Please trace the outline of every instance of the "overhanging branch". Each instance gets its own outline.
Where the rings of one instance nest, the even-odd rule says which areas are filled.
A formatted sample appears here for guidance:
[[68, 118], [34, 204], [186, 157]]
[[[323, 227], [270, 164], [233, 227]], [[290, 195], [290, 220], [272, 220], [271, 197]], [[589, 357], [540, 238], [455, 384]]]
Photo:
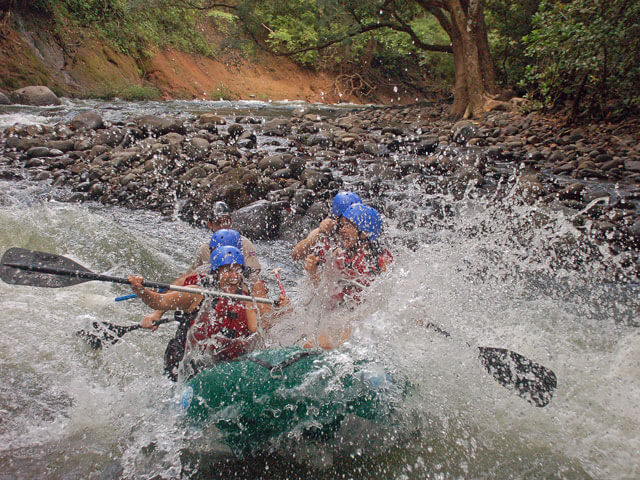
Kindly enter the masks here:
[[[361, 25], [357, 31], [350, 32], [342, 36], [325, 42], [320, 44], [291, 51], [283, 52], [272, 52], [279, 56], [289, 56], [316, 50], [321, 50], [355, 36], [371, 31], [386, 28], [410, 34], [413, 33], [415, 36], [415, 32], [410, 32], [407, 31], [395, 24], [389, 23], [378, 23], [380, 24], [366, 25]], [[422, 50], [446, 53], [452, 53], [453, 51], [451, 45], [437, 45], [425, 44], [418, 39], [416, 43]]]
[[187, 9], [198, 10], [204, 11], [205, 10], [211, 10], [217, 8], [225, 8], [231, 10], [237, 10], [237, 6], [225, 3], [207, 2], [202, 3], [195, 0], [178, 0], [178, 4]]

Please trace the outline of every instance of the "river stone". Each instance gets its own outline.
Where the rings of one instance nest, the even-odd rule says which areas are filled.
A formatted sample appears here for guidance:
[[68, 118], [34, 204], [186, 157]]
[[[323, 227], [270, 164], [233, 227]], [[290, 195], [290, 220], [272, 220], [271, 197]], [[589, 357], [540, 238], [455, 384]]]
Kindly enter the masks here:
[[87, 192], [90, 190], [91, 186], [91, 182], [87, 181], [83, 182], [82, 182], [75, 186], [74, 189], [76, 191], [83, 192]]
[[151, 134], [160, 136], [171, 132], [178, 133], [184, 133], [184, 126], [181, 120], [173, 117], [161, 117], [154, 115], [145, 115], [135, 119], [135, 123], [142, 129]]
[[233, 228], [249, 238], [262, 239], [270, 239], [275, 238], [279, 230], [281, 219], [273, 204], [265, 200], [259, 200], [238, 210], [232, 212]]
[[93, 111], [87, 111], [79, 114], [74, 117], [69, 124], [72, 129], [77, 131], [86, 130], [97, 130], [103, 127], [103, 120], [101, 116], [97, 113]]
[[132, 151], [125, 151], [123, 152], [113, 152], [111, 155], [111, 165], [116, 168], [125, 167], [130, 166], [133, 162], [138, 156], [138, 152]]
[[265, 123], [262, 127], [262, 134], [266, 136], [283, 136], [290, 133], [290, 122], [288, 119], [280, 118], [275, 118]]
[[239, 148], [249, 148], [247, 149], [255, 148], [257, 144], [257, 138], [255, 134], [248, 131], [244, 131], [238, 138], [235, 145]]
[[424, 155], [429, 153], [433, 153], [439, 145], [439, 140], [437, 136], [433, 135], [434, 136], [429, 136], [422, 139], [420, 141], [416, 146], [415, 150], [418, 155]]
[[316, 190], [328, 185], [332, 179], [332, 175], [328, 172], [324, 172], [310, 168], [305, 168], [299, 179], [306, 185], [306, 187], [312, 190]]
[[120, 185], [125, 186], [126, 186], [132, 182], [136, 179], [136, 175], [133, 173], [129, 173], [125, 175], [121, 177], [120, 177], [119, 181]]
[[35, 171], [32, 179], [36, 181], [42, 181], [51, 178], [51, 173], [47, 171]]
[[110, 147], [114, 147], [120, 143], [124, 137], [123, 132], [117, 129], [105, 129], [101, 130], [98, 130], [96, 134], [93, 138], [93, 145], [106, 145]]
[[269, 156], [262, 159], [258, 162], [258, 168], [261, 170], [265, 170], [269, 169], [273, 170], [277, 170], [281, 169], [285, 167], [285, 162], [282, 155], [272, 155], [274, 156]]
[[11, 103], [9, 99], [6, 95], [1, 92], [0, 93], [0, 105], [8, 105]]
[[91, 149], [93, 145], [93, 143], [92, 139], [88, 138], [82, 138], [74, 142], [74, 150], [79, 151], [83, 151]]
[[3, 169], [1, 170], [0, 171], [0, 179], [7, 180], [23, 180], [24, 177], [19, 173], [15, 171], [8, 169]]
[[52, 150], [46, 147], [40, 146], [36, 146], [27, 150], [26, 154], [28, 158], [41, 157], [45, 157], [54, 156], [50, 154]]
[[188, 182], [196, 178], [203, 178], [207, 176], [207, 171], [203, 166], [197, 165], [188, 170], [180, 179], [183, 182]]
[[233, 138], [238, 138], [241, 134], [245, 132], [245, 130], [243, 126], [237, 123], [235, 123], [229, 126], [227, 131], [229, 135]]
[[451, 134], [452, 140], [458, 144], [463, 145], [467, 143], [469, 139], [476, 137], [478, 133], [476, 128], [472, 121], [460, 121], [453, 125], [451, 130]]
[[67, 152], [75, 149], [75, 143], [74, 139], [67, 139], [65, 140], [51, 140], [47, 142], [44, 146], [49, 147], [47, 148], [59, 150], [63, 152]]
[[530, 173], [521, 176], [515, 189], [515, 192], [528, 203], [532, 203], [543, 195], [544, 189], [539, 177], [534, 173]]
[[599, 165], [600, 168], [605, 171], [611, 170], [615, 168], [622, 167], [624, 166], [625, 162], [623, 159], [620, 159], [616, 158]]
[[34, 147], [41, 145], [41, 140], [32, 138], [9, 137], [6, 141], [6, 146], [9, 148], [14, 148], [21, 151], [26, 151]]
[[354, 115], [347, 115], [336, 120], [334, 123], [336, 125], [349, 131], [351, 128], [361, 128], [363, 125], [362, 120], [358, 116]]
[[222, 117], [218, 115], [210, 113], [202, 113], [199, 119], [199, 123], [202, 125], [210, 124], [217, 125], [226, 125], [226, 120]]
[[627, 171], [636, 172], [640, 172], [640, 161], [629, 160], [625, 160], [624, 162], [624, 166]]
[[[318, 146], [327, 147], [331, 145], [332, 143], [331, 139], [325, 133], [321, 133], [311, 135], [306, 138], [305, 144], [309, 146]], [[342, 138], [346, 138], [349, 140], [345, 143], [352, 143], [355, 141], [355, 137], [348, 135], [344, 134]]]
[[558, 192], [558, 198], [562, 199], [566, 199], [581, 200], [582, 198], [582, 194], [584, 190], [585, 186], [581, 183], [576, 182], [567, 186], [562, 190]]
[[297, 189], [293, 196], [292, 203], [297, 207], [303, 210], [305, 210], [312, 205], [315, 197], [314, 191], [309, 189]]
[[110, 150], [108, 146], [102, 144], [100, 145], [96, 145], [92, 147], [89, 153], [89, 158], [93, 158], [96, 159]]
[[207, 155], [210, 145], [210, 144], [207, 140], [200, 137], [195, 137], [186, 141], [184, 147], [184, 153], [193, 160], [199, 161], [204, 159]]
[[293, 157], [289, 162], [288, 167], [291, 172], [291, 177], [299, 179], [305, 168], [306, 161], [303, 157]]
[[14, 91], [9, 94], [10, 99], [15, 103], [19, 104], [39, 106], [56, 105], [61, 105], [61, 101], [47, 86], [29, 86]]
[[166, 144], [171, 146], [175, 145], [179, 145], [183, 142], [184, 138], [184, 136], [178, 133], [172, 132], [174, 133], [169, 133], [158, 138], [158, 139], [161, 143]]
[[559, 150], [555, 150], [549, 157], [549, 161], [555, 163], [560, 163], [564, 161], [565, 160], [565, 156], [563, 152]]

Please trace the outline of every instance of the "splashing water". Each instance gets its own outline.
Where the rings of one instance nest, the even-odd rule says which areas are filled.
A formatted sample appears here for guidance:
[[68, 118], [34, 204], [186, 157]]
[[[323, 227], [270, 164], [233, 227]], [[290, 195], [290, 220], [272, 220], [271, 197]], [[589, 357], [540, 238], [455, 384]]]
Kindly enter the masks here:
[[[377, 357], [408, 378], [412, 388], [395, 418], [393, 429], [376, 436], [376, 426], [347, 422], [335, 439], [324, 442], [291, 440], [273, 451], [248, 458], [232, 456], [216, 431], [185, 425], [176, 404], [182, 391], [162, 375], [162, 354], [174, 328], [165, 325], [156, 332], [132, 332], [112, 346], [95, 352], [72, 333], [98, 320], [124, 324], [138, 322], [147, 310], [139, 301], [116, 303], [113, 298], [129, 291], [123, 286], [92, 282], [56, 290], [0, 284], [3, 334], [0, 338], [0, 469], [13, 478], [177, 478], [569, 478], [637, 478], [640, 422], [640, 335], [637, 328], [638, 290], [632, 285], [613, 282], [611, 271], [624, 272], [623, 259], [585, 243], [563, 212], [544, 211], [509, 200], [496, 201], [425, 194], [407, 187], [401, 195], [391, 191], [381, 200], [388, 209], [415, 213], [409, 232], [404, 221], [388, 221], [387, 233], [396, 262], [369, 290], [366, 302], [353, 312], [354, 333], [349, 347], [354, 355]], [[0, 250], [16, 246], [66, 255], [93, 270], [123, 276], [133, 272], [158, 281], [171, 281], [187, 267], [197, 246], [208, 238], [207, 232], [159, 215], [91, 204], [75, 205], [49, 201], [46, 187], [0, 182]], [[478, 360], [476, 346], [506, 347], [556, 371], [559, 385], [549, 406], [537, 409], [493, 380]], [[280, 265], [289, 295], [301, 301], [310, 295], [300, 267], [289, 262], [290, 241], [256, 242], [265, 273]], [[287, 318], [267, 339], [274, 345], [298, 342], [302, 329], [319, 329], [330, 318], [320, 309], [308, 308], [304, 318]], [[427, 327], [429, 322], [451, 333], [448, 338]], [[279, 290], [270, 277], [271, 293]]]

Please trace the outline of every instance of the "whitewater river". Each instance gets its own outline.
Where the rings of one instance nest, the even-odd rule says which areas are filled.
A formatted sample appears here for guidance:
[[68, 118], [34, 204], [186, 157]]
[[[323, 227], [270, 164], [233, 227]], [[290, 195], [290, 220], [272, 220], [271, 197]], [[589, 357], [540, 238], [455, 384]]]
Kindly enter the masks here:
[[[398, 184], [381, 200], [392, 209], [415, 212], [419, 220], [408, 230], [389, 220], [385, 231], [396, 260], [391, 270], [375, 283], [354, 321], [355, 331], [348, 349], [380, 358], [410, 381], [410, 391], [390, 423], [379, 429], [375, 424], [347, 424], [332, 441], [290, 439], [247, 458], [235, 456], [217, 439], [216, 432], [188, 425], [178, 404], [183, 389], [162, 376], [162, 354], [176, 326], [164, 325], [157, 332], [133, 331], [108, 348], [93, 350], [73, 333], [103, 319], [123, 325], [137, 323], [148, 309], [138, 301], [114, 302], [115, 297], [129, 292], [125, 286], [93, 282], [57, 289], [0, 284], [0, 479], [126, 478], [413, 479], [498, 478], [637, 479], [640, 475], [640, 332], [638, 328], [639, 289], [635, 283], [612, 282], [608, 271], [618, 260], [604, 251], [586, 248], [563, 213], [547, 212], [547, 221], [540, 225], [535, 208], [484, 200], [426, 196], [417, 185]], [[0, 253], [14, 246], [63, 254], [96, 272], [122, 276], [135, 272], [155, 281], [171, 281], [187, 267], [197, 246], [208, 239], [208, 232], [158, 214], [92, 204], [59, 204], [46, 184], [0, 181]], [[483, 369], [476, 355], [478, 345], [509, 348], [555, 371], [558, 379], [557, 391], [548, 407], [536, 408], [495, 381]], [[265, 272], [280, 266], [289, 295], [300, 304], [312, 297], [300, 268], [288, 257], [296, 239], [255, 243]], [[297, 342], [301, 331], [320, 327], [325, 317], [321, 308], [309, 308], [303, 318], [287, 318], [266, 341], [276, 345]], [[62, 110], [13, 110], [0, 116], [0, 123], [54, 121], [71, 115], [69, 104]], [[424, 327], [430, 321], [452, 333], [448, 338]], [[95, 104], [75, 102], [74, 109], [95, 108]], [[122, 103], [113, 107], [125, 111], [141, 107]], [[267, 275], [273, 296], [278, 289], [271, 275]], [[189, 103], [192, 112], [207, 107]], [[164, 108], [184, 109], [182, 102]], [[436, 209], [446, 204], [446, 215]]]

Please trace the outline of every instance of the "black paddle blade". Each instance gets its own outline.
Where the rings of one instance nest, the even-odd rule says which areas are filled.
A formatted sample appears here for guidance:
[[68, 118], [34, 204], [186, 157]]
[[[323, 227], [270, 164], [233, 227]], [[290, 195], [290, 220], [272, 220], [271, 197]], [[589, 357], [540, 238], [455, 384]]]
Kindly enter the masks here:
[[92, 324], [92, 330], [85, 330], [83, 329], [76, 332], [77, 335], [86, 340], [89, 345], [93, 348], [98, 349], [102, 347], [104, 343], [115, 344], [124, 334], [142, 327], [138, 324], [123, 326], [117, 325], [106, 322], [100, 322], [94, 321]]
[[486, 370], [500, 383], [506, 387], [515, 389], [519, 396], [538, 407], [544, 407], [549, 403], [557, 386], [557, 379], [555, 373], [542, 365], [538, 364], [515, 352], [502, 348], [478, 347], [480, 351], [479, 357]]
[[0, 279], [9, 284], [55, 288], [69, 286], [85, 282], [87, 279], [66, 275], [57, 275], [53, 273], [45, 273], [29, 270], [30, 267], [44, 267], [49, 269], [91, 273], [88, 269], [69, 259], [59, 255], [14, 247], [7, 250], [2, 257], [0, 268]]
[[[122, 336], [129, 332], [143, 328], [140, 323], [126, 326], [118, 325], [107, 322], [102, 322], [94, 321], [92, 324], [92, 331], [82, 329], [76, 332], [76, 335], [86, 340], [89, 345], [95, 349], [101, 348], [105, 343], [112, 344], [117, 343]], [[157, 326], [167, 323], [175, 321], [174, 319], [168, 318], [162, 318], [152, 323]]]

